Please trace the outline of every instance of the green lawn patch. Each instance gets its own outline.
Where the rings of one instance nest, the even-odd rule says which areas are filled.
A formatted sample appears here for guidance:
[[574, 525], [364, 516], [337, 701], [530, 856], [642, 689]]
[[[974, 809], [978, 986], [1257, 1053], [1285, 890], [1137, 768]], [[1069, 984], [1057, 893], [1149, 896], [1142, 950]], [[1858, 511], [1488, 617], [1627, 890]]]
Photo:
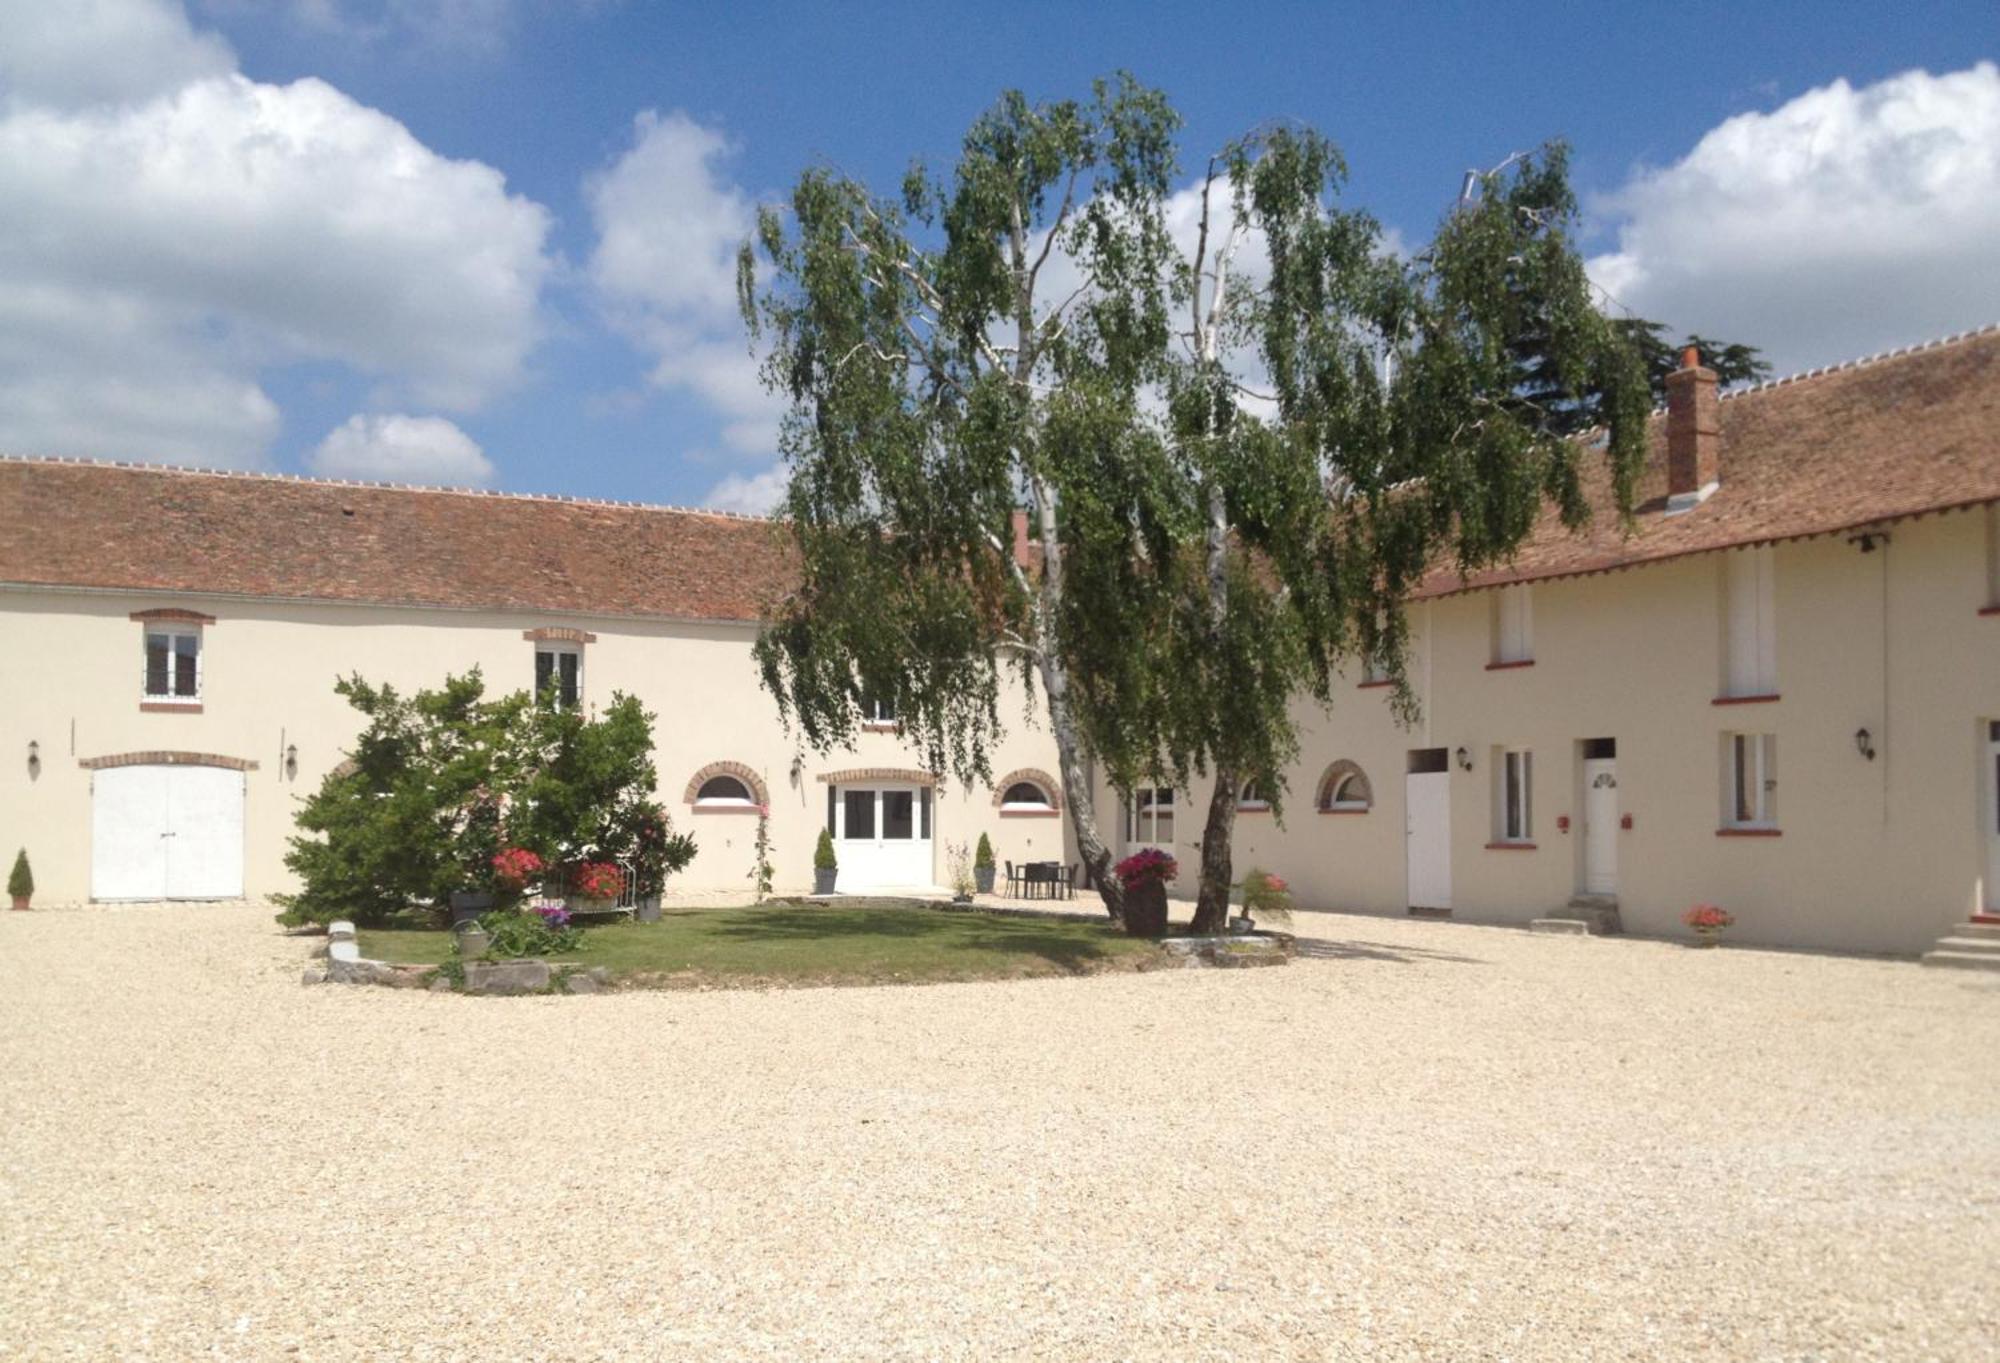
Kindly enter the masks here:
[[[1159, 949], [1100, 921], [940, 911], [921, 907], [828, 907], [782, 904], [751, 908], [668, 910], [656, 924], [624, 922], [589, 928], [579, 951], [550, 959], [585, 967], [604, 966], [626, 984], [668, 986], [920, 982], [1085, 974], [1108, 970], [1144, 968], [1159, 961]], [[451, 935], [446, 931], [386, 928], [361, 931], [359, 948], [365, 957], [399, 963], [440, 963], [451, 958]]]

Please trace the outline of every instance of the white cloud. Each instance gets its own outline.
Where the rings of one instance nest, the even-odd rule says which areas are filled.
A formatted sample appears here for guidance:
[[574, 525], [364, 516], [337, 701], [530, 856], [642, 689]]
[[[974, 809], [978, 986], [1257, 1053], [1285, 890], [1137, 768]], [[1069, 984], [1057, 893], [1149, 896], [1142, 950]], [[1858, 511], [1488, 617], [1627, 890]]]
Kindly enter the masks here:
[[451, 421], [442, 418], [389, 414], [355, 414], [325, 437], [309, 458], [311, 471], [321, 476], [364, 480], [477, 487], [489, 484], [495, 470], [477, 443]]
[[784, 404], [762, 387], [738, 311], [735, 293], [735, 252], [754, 226], [755, 202], [721, 173], [732, 148], [725, 137], [677, 112], [662, 116], [649, 110], [635, 119], [635, 144], [585, 187], [598, 236], [588, 271], [614, 325], [654, 361], [648, 380], [654, 388], [690, 392], [709, 405], [722, 422], [723, 442], [738, 453], [767, 456], [775, 452], [777, 423]]
[[1617, 221], [1617, 250], [1590, 260], [1591, 276], [1621, 304], [1681, 331], [1761, 345], [1780, 373], [1845, 359], [2000, 320], [2000, 67], [1986, 61], [1954, 74], [1911, 71], [1856, 90], [1842, 79], [1806, 93], [1770, 112], [1738, 115], [1713, 128], [1679, 163], [1635, 173], [1625, 186], [1592, 206]]
[[703, 505], [712, 509], [757, 515], [769, 514], [782, 500], [787, 489], [788, 475], [784, 466], [780, 465], [751, 476], [730, 474], [715, 484], [703, 499]]
[[[398, 122], [313, 78], [275, 87], [234, 74], [206, 74], [159, 95], [46, 103], [17, 92], [0, 118], [0, 348], [0, 449], [237, 465], [258, 463], [279, 422], [258, 381], [262, 370], [301, 361], [334, 362], [376, 382], [383, 399], [465, 411], [513, 384], [539, 332], [539, 293], [552, 264], [544, 248], [550, 217], [538, 204], [510, 194], [494, 168], [437, 156]], [[150, 70], [184, 52], [185, 15], [158, 2], [149, 7], [181, 24], [124, 25], [103, 63]], [[26, 28], [11, 10], [0, 16], [0, 53]]]
[[228, 44], [216, 35], [195, 32], [181, 7], [149, 0], [8, 0], [0, 17], [0, 86], [14, 102], [66, 108], [108, 101], [139, 99], [170, 92], [193, 80], [232, 72], [236, 60]]

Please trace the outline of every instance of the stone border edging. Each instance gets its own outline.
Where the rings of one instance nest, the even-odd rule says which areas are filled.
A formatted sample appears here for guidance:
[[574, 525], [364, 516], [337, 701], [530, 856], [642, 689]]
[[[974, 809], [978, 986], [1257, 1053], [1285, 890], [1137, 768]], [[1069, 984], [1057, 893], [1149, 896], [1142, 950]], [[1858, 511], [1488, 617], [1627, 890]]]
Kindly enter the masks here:
[[328, 925], [324, 950], [325, 966], [307, 965], [300, 982], [307, 986], [325, 983], [370, 984], [402, 989], [422, 988], [435, 993], [463, 993], [480, 995], [597, 994], [610, 983], [610, 972], [603, 966], [584, 968], [553, 964], [538, 957], [496, 961], [475, 960], [461, 963], [462, 985], [457, 985], [443, 966], [392, 963], [361, 957], [353, 923], [338, 920]]

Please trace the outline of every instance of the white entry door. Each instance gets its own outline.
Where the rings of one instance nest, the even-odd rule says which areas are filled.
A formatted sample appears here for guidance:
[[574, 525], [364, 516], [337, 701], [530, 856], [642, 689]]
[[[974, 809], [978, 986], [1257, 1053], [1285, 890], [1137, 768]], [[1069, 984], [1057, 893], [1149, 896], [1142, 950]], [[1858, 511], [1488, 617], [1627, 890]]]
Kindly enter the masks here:
[[1615, 895], [1617, 891], [1617, 836], [1619, 824], [1619, 807], [1615, 758], [1592, 758], [1583, 761], [1584, 802], [1582, 887], [1585, 893], [1596, 895]]
[[840, 786], [833, 804], [834, 832], [839, 869], [839, 887], [844, 894], [894, 889], [930, 888], [936, 884], [932, 850], [932, 789], [912, 785]]
[[1449, 909], [1451, 905], [1450, 824], [1450, 775], [1448, 771], [1411, 772], [1406, 776], [1407, 860], [1408, 905], [1413, 908]]
[[1985, 907], [1989, 913], [2000, 913], [2000, 721], [1988, 721], [1986, 750], [1987, 796], [1984, 814], [1984, 836], [1986, 856]]
[[243, 773], [219, 767], [151, 765], [110, 768], [94, 773], [92, 808], [92, 898], [99, 900], [222, 899], [243, 896]]

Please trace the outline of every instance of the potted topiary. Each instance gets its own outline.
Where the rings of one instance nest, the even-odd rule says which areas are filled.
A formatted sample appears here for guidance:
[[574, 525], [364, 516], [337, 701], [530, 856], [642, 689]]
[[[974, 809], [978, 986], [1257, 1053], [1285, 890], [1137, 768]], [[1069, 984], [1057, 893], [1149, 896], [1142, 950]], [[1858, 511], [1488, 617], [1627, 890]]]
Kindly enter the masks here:
[[7, 888], [12, 900], [12, 909], [19, 911], [28, 911], [34, 888], [34, 883], [25, 849], [20, 849], [9, 875]]
[[988, 835], [982, 832], [978, 840], [974, 861], [974, 871], [977, 894], [991, 894], [994, 888], [996, 869], [993, 850]]
[[830, 830], [821, 829], [814, 856], [814, 894], [822, 896], [834, 894], [838, 865]]
[[1232, 932], [1250, 933], [1256, 930], [1255, 915], [1260, 912], [1268, 918], [1283, 922], [1289, 921], [1292, 907], [1288, 884], [1282, 877], [1253, 867], [1243, 878], [1243, 913], [1240, 918], [1231, 918], [1230, 925]]

